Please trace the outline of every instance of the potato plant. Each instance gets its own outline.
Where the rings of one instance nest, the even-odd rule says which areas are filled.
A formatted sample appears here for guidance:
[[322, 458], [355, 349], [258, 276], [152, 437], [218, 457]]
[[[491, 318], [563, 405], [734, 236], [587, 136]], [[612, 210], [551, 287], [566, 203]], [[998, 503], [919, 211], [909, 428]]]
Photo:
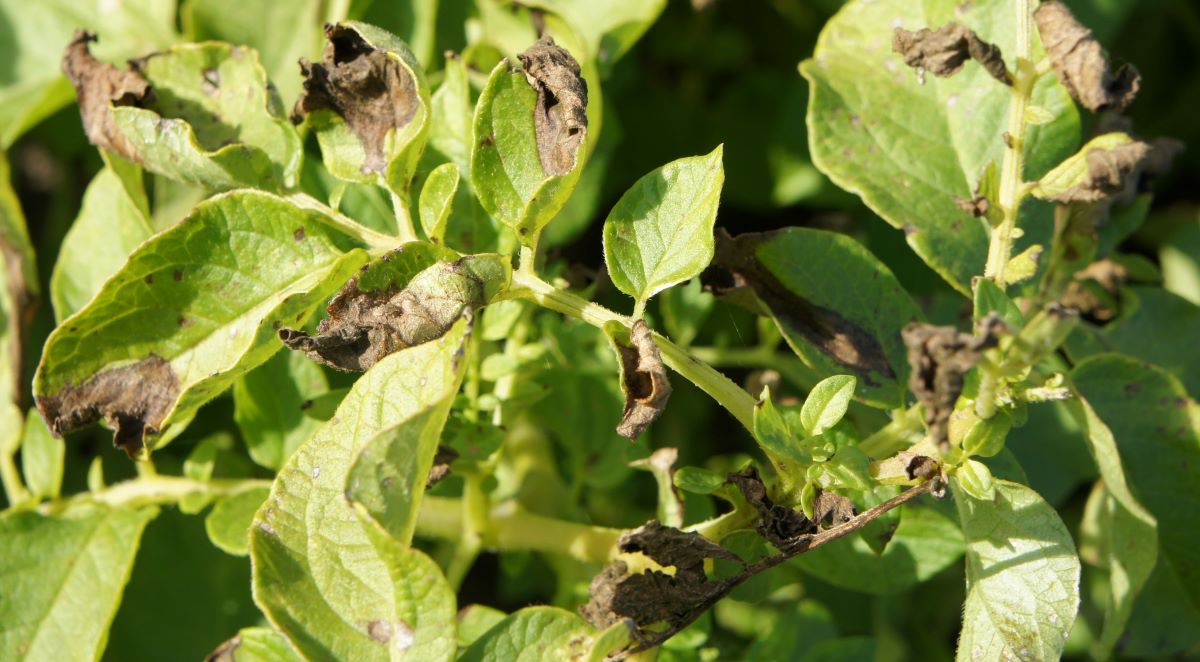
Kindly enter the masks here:
[[[684, 94], [652, 114], [621, 114], [664, 91], [640, 86], [626, 55], [653, 48], [665, 0], [230, 2], [226, 0], [42, 3], [0, 0], [0, 22], [12, 36], [0, 110], [0, 278], [0, 467], [7, 507], [0, 515], [0, 658], [7, 660], [156, 659], [205, 655], [211, 660], [1020, 660], [1149, 658], [1200, 653], [1200, 554], [1194, 530], [1200, 503], [1200, 360], [1178, 344], [1200, 332], [1196, 227], [1162, 243], [1160, 263], [1122, 248], [1150, 212], [1150, 180], [1167, 174], [1183, 143], [1140, 133], [1124, 115], [1144, 85], [1135, 65], [1111, 60], [1095, 34], [1058, 0], [854, 0], [825, 4], [814, 49], [782, 85], [807, 89], [806, 112], [781, 112], [768, 149], [796, 162], [759, 196], [739, 132], [631, 171], [620, 134], [651, 139], [708, 102]], [[94, 151], [62, 149], [85, 166], [87, 189], [56, 237], [37, 223], [41, 203], [17, 191], [38, 172], [29, 152], [57, 134], [85, 136]], [[852, 222], [746, 227], [728, 207], [738, 208], [811, 202], [848, 209]], [[693, 1], [660, 21], [678, 27], [723, 10]], [[753, 131], [774, 109], [738, 108], [734, 132]], [[633, 144], [648, 155], [676, 149]]]

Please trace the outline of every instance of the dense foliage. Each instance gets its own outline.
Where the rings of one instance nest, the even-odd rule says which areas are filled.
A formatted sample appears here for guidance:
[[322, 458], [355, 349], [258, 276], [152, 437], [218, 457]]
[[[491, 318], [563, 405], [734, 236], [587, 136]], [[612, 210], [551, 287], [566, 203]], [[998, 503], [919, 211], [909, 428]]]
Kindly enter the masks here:
[[1191, 0], [940, 0], [694, 1], [638, 0], [0, 0], [0, 479], [0, 660], [212, 658], [218, 660], [927, 660], [1174, 659], [1200, 654], [1200, 407], [1200, 219], [1189, 183], [1200, 171], [1193, 109], [1200, 103], [1200, 10]]

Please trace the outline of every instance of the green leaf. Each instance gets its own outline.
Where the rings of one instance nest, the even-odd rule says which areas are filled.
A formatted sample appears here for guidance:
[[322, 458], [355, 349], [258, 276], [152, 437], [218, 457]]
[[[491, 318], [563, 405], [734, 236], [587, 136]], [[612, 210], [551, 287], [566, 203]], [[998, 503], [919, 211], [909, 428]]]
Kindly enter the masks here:
[[268, 488], [250, 488], [229, 496], [217, 502], [205, 519], [205, 528], [210, 539], [215, 546], [234, 556], [246, 556], [248, 552], [248, 535], [255, 513], [268, 497], [269, 492]]
[[[963, 539], [956, 523], [933, 508], [919, 507], [905, 507], [899, 510], [899, 523], [879, 531], [862, 531], [798, 556], [792, 562], [811, 575], [841, 588], [878, 595], [898, 594], [929, 579], [957, 561], [963, 553]], [[882, 553], [878, 553], [866, 539], [869, 534], [886, 538]]]
[[232, 639], [224, 643], [207, 658], [216, 662], [301, 662], [302, 658], [297, 654], [284, 636], [274, 629], [263, 627], [249, 627], [243, 629]]
[[755, 439], [763, 449], [773, 458], [795, 462], [803, 466], [813, 463], [813, 457], [804, 446], [797, 432], [792, 430], [772, 400], [769, 387], [764, 387], [753, 413], [753, 431]]
[[427, 178], [421, 190], [418, 203], [420, 223], [427, 239], [434, 242], [443, 242], [446, 225], [459, 183], [459, 166], [454, 163], [445, 163], [434, 169]]
[[837, 375], [823, 379], [811, 389], [800, 411], [800, 419], [808, 435], [815, 436], [834, 426], [844, 417], [855, 391], [857, 381], [855, 377], [847, 375]]
[[[434, 563], [393, 538], [345, 498], [356, 458], [371, 445], [404, 438], [410, 428], [432, 420], [427, 413], [457, 388], [463, 366], [454, 357], [462, 349], [467, 323], [461, 320], [446, 337], [389, 354], [360, 377], [328, 424], [291, 456], [277, 477], [269, 498], [256, 515], [249, 539], [256, 602], [274, 625], [284, 632], [305, 658], [366, 660], [391, 658], [402, 651], [406, 660], [443, 659], [454, 653], [454, 595]], [[410, 460], [412, 472], [421, 472], [411, 499], [418, 501], [435, 450], [429, 447], [427, 456]]]
[[1163, 275], [1165, 289], [1186, 299], [1200, 306], [1200, 220], [1194, 220], [1173, 231], [1159, 249], [1159, 260]]
[[656, 293], [697, 276], [708, 266], [714, 255], [713, 229], [724, 178], [722, 162], [723, 146], [706, 155], [676, 160], [643, 176], [620, 198], [607, 217], [604, 227], [605, 260], [614, 285], [642, 305]]
[[64, 469], [65, 443], [62, 439], [53, 437], [36, 411], [31, 410], [25, 417], [21, 446], [22, 469], [28, 489], [36, 499], [55, 499], [60, 496]]
[[967, 596], [964, 606], [963, 627], [958, 644], [957, 660], [1058, 659], [1076, 616], [1079, 605], [1080, 566], [1070, 534], [1056, 512], [1028, 487], [1003, 480], [994, 480], [994, 500], [981, 500], [971, 496], [954, 480], [955, 500], [967, 546], [966, 553]]
[[1095, 149], [1108, 150], [1132, 143], [1133, 139], [1125, 133], [1106, 133], [1092, 139], [1079, 149], [1076, 153], [1065, 159], [1039, 179], [1029, 191], [1032, 195], [1045, 199], [1056, 199], [1074, 189], [1086, 185], [1091, 181], [1090, 170], [1088, 163], [1088, 153]]
[[443, 82], [433, 94], [431, 100], [432, 114], [429, 138], [429, 146], [459, 166], [459, 171], [470, 172], [472, 117], [471, 99], [467, 65], [461, 57], [448, 55], [443, 70]]
[[143, 528], [158, 513], [156, 508], [115, 508], [78, 501], [56, 516], [46, 516], [30, 511], [9, 511], [0, 516], [0, 585], [5, 586], [5, 599], [0, 602], [0, 657], [6, 660], [65, 660], [98, 659], [105, 646], [109, 628], [130, 574]]
[[1109, 572], [1109, 594], [1105, 602], [1105, 618], [1100, 637], [1094, 643], [1091, 651], [1094, 658], [1100, 660], [1108, 659], [1125, 630], [1139, 592], [1150, 578], [1158, 557], [1156, 522], [1147, 514], [1136, 514], [1128, 510], [1098, 483], [1098, 488], [1093, 492], [1092, 499], [1098, 499], [1099, 518], [1098, 529], [1106, 555], [1103, 560]]
[[117, 442], [132, 452], [140, 450], [144, 434], [150, 434], [148, 449], [175, 424], [187, 421], [201, 405], [229, 386], [239, 375], [264, 362], [280, 346], [275, 337], [278, 326], [302, 322], [366, 261], [366, 255], [336, 219], [263, 192], [242, 191], [217, 196], [199, 205], [188, 219], [143, 244], [104, 286], [89, 305], [63, 322], [48, 338], [33, 386], [39, 407], [57, 433], [74, 429], [103, 417], [118, 428]]
[[1122, 289], [1121, 316], [1099, 330], [1106, 350], [1129, 355], [1157, 365], [1181, 380], [1189, 393], [1200, 394], [1200, 344], [1183, 341], [1200, 328], [1200, 305], [1160, 288], [1133, 286]]
[[380, 185], [397, 195], [406, 205], [412, 177], [425, 146], [430, 124], [430, 92], [422, 68], [406, 44], [389, 32], [363, 23], [350, 21], [326, 25], [327, 44], [323, 62], [309, 65], [305, 93], [296, 108], [305, 114], [306, 122], [316, 133], [326, 168], [335, 177], [352, 182]]
[[955, 475], [962, 490], [975, 499], [990, 501], [995, 499], [994, 481], [989, 468], [977, 460], [967, 459], [957, 469]]
[[673, 477], [673, 484], [681, 490], [688, 493], [706, 495], [715, 493], [727, 484], [726, 476], [717, 472], [701, 468], [685, 466], [676, 470]]
[[[823, 28], [812, 59], [803, 62], [800, 71], [811, 85], [807, 119], [813, 162], [839, 186], [854, 193], [893, 227], [905, 230], [906, 240], [919, 256], [959, 291], [969, 295], [971, 279], [982, 271], [988, 249], [985, 224], [969, 216], [955, 204], [955, 198], [971, 199], [988, 163], [1001, 163], [1004, 146], [1001, 136], [1006, 129], [1010, 89], [994, 81], [983, 68], [971, 63], [949, 78], [921, 77], [890, 50], [894, 27], [935, 29], [954, 20], [977, 32], [980, 38], [1000, 47], [1010, 71], [1013, 67], [1016, 13], [1006, 0], [984, 0], [965, 6], [955, 0], [933, 0], [916, 4], [905, 0], [855, 0], [846, 4]], [[1042, 76], [1033, 89], [1032, 104], [1054, 114], [1055, 120], [1032, 128], [1026, 136], [1026, 179], [1035, 179], [1074, 150], [1078, 140], [1079, 117], [1070, 98], [1054, 76]], [[1021, 223], [1029, 232], [1024, 242], [1048, 244], [1050, 223], [1049, 208], [1044, 205], [1028, 217], [1041, 217], [1044, 226], [1033, 220]], [[1037, 31], [1032, 36], [1035, 61], [1043, 56]]]
[[659, 309], [670, 338], [679, 345], [685, 347], [689, 346], [696, 337], [707, 318], [715, 306], [715, 298], [703, 290], [700, 278], [694, 278], [683, 286], [671, 288], [665, 291], [659, 299]]
[[9, 64], [0, 69], [0, 150], [7, 150], [24, 132], [73, 100], [72, 87], [61, 74], [63, 46], [69, 42], [75, 30], [85, 26], [100, 36], [103, 42], [96, 47], [97, 54], [105, 60], [122, 61], [165, 48], [179, 38], [175, 31], [177, 0], [127, 0], [121, 3], [119, 12], [103, 0], [54, 0], [43, 2], [25, 2], [21, 0], [0, 0], [0, 25], [6, 26], [4, 39], [0, 40], [0, 60]]
[[1178, 575], [1171, 563], [1160, 555], [1149, 580], [1137, 597], [1122, 644], [1122, 653], [1128, 656], [1148, 657], [1166, 655], [1195, 648], [1200, 641], [1200, 611], [1181, 585]]
[[538, 606], [525, 608], [513, 613], [495, 626], [461, 654], [458, 662], [481, 662], [493, 660], [505, 660], [511, 662], [554, 662], [582, 657], [590, 650], [596, 632], [577, 614], [553, 607]]
[[483, 605], [473, 604], [460, 609], [457, 618], [457, 635], [459, 648], [465, 648], [471, 645], [495, 626], [506, 618], [507, 614], [497, 609]]
[[1013, 425], [1011, 417], [1003, 411], [999, 411], [991, 418], [977, 421], [971, 426], [963, 437], [961, 445], [964, 452], [972, 456], [991, 457], [1003, 450], [1006, 438]]
[[252, 186], [273, 189], [291, 188], [296, 184], [302, 160], [302, 144], [292, 124], [285, 118], [279, 98], [272, 92], [254, 49], [213, 42], [177, 46], [144, 60], [138, 70], [153, 87], [154, 97], [145, 107], [115, 106], [111, 108], [113, 122], [132, 151], [122, 155], [151, 171], [183, 182], [215, 190]]
[[[230, 441], [226, 433], [216, 433], [201, 440], [188, 455], [183, 464], [183, 476], [196, 481], [207, 481], [212, 477], [221, 440], [228, 445]], [[201, 491], [183, 495], [179, 503], [180, 511], [186, 514], [196, 514], [208, 506], [212, 499], [208, 493]]]
[[[535, 119], [538, 103], [538, 93], [530, 83], [525, 72], [504, 59], [493, 70], [476, 104], [470, 169], [472, 186], [483, 208], [500, 222], [514, 231], [525, 246], [535, 241], [540, 231], [564, 206], [581, 174], [586, 156], [587, 126], [577, 129], [583, 136], [546, 137], [548, 171], [543, 163]], [[574, 143], [574, 151], [561, 156], [569, 157], [569, 164], [550, 156], [550, 148], [569, 148]]]
[[266, 468], [278, 470], [299, 445], [311, 437], [320, 426], [321, 422], [308, 414], [316, 399], [329, 392], [329, 385], [321, 368], [299, 352], [280, 352], [258, 367], [241, 376], [233, 386], [234, 417], [252, 459]]
[[990, 279], [980, 278], [975, 281], [973, 317], [977, 320], [981, 320], [990, 313], [996, 313], [1013, 331], [1022, 328], [1025, 322], [1024, 317], [1016, 303]]
[[[1109, 430], [1132, 494], [1157, 519], [1161, 554], [1159, 562], [1170, 561], [1178, 575], [1181, 585], [1195, 604], [1200, 605], [1200, 548], [1196, 545], [1194, 515], [1200, 507], [1200, 491], [1196, 491], [1194, 467], [1200, 462], [1200, 439], [1197, 408], [1177, 379], [1160, 369], [1123, 356], [1103, 355], [1086, 360], [1077, 366], [1071, 376], [1077, 390], [1099, 420], [1088, 420], [1093, 443]], [[1131, 509], [1116, 488], [1110, 485], [1115, 498], [1135, 514], [1140, 512], [1136, 506]], [[1105, 473], [1105, 463], [1101, 462], [1101, 470], [1107, 481], [1111, 471]]]
[[734, 238], [719, 236], [712, 270], [722, 281], [747, 284], [723, 291], [731, 299], [771, 315], [787, 341], [803, 361], [823, 377], [849, 373], [857, 378], [856, 397], [873, 406], [892, 408], [903, 406], [909, 369], [901, 331], [909, 322], [921, 319], [920, 309], [889, 270], [859, 243], [844, 235], [805, 228], [789, 228], [775, 232], [742, 234]]

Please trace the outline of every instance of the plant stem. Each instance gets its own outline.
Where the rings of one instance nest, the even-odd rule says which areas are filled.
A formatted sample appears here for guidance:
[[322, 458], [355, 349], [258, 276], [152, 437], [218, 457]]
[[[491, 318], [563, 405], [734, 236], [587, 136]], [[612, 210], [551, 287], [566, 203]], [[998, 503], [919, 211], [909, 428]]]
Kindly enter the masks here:
[[96, 493], [82, 493], [72, 498], [45, 503], [38, 509], [46, 515], [61, 511], [72, 499], [88, 500], [116, 507], [132, 507], [176, 503], [186, 496], [194, 494], [205, 494], [212, 497], [228, 496], [251, 488], [269, 488], [272, 481], [257, 479], [223, 479], [199, 480], [174, 476], [154, 475], [140, 477], [118, 483]]
[[1024, 116], [1038, 75], [1031, 61], [1032, 0], [1014, 0], [1017, 11], [1015, 55], [1016, 70], [1013, 75], [1008, 114], [1008, 125], [999, 181], [998, 203], [1003, 215], [998, 225], [992, 229], [988, 256], [984, 275], [1003, 290], [1005, 286], [1005, 269], [1011, 257], [1020, 203], [1024, 193], [1023, 178], [1023, 158], [1027, 124]]
[[[753, 430], [753, 412], [756, 400], [725, 376], [707, 364], [694, 357], [662, 335], [654, 332], [653, 336], [662, 354], [664, 363], [686, 379], [694, 383], [730, 412], [747, 430]], [[599, 328], [608, 322], [616, 322], [627, 328], [632, 326], [633, 320], [599, 305], [557, 288], [532, 274], [519, 271], [513, 275], [514, 294], [531, 300], [542, 306], [581, 320]]]
[[405, 243], [418, 240], [418, 238], [413, 221], [409, 210], [407, 198], [390, 191], [391, 199], [395, 216], [397, 223], [397, 238], [399, 243]]
[[779, 353], [768, 347], [692, 347], [688, 349], [693, 356], [711, 365], [721, 367], [754, 368], [775, 370], [794, 385], [808, 391], [821, 380], [819, 376], [794, 356]]
[[915, 435], [924, 431], [924, 425], [922, 417], [922, 409], [920, 405], [914, 405], [910, 408], [898, 412], [892, 421], [859, 443], [859, 448], [871, 458], [875, 460], [886, 458], [911, 445], [911, 438]]
[[[5, 453], [0, 454], [0, 482], [2, 482], [6, 497], [10, 507], [23, 502], [31, 496], [25, 487], [15, 462], [15, 454]], [[15, 432], [10, 431], [11, 434], [20, 434], [19, 430]]]

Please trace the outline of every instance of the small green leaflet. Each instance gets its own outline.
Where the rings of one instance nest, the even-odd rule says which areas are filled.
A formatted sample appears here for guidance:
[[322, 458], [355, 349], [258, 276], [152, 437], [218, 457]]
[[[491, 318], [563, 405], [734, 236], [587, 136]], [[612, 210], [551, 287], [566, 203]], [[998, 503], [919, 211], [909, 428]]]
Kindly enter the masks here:
[[489, 662], [495, 660], [504, 660], [508, 662], [556, 662], [573, 659], [585, 659], [596, 633], [578, 614], [554, 607], [528, 607], [514, 613], [498, 623], [482, 636], [458, 658], [459, 662]]

